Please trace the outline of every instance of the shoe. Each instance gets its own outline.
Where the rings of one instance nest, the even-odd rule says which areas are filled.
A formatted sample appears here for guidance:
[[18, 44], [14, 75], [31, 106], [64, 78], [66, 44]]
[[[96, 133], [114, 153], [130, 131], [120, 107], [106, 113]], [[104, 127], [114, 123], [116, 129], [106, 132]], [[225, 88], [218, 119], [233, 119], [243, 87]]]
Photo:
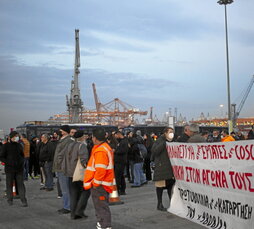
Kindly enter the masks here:
[[126, 195], [126, 192], [124, 191], [119, 191], [119, 195]]
[[53, 191], [55, 189], [51, 188], [45, 188], [45, 191]]
[[63, 209], [58, 210], [58, 213], [61, 214], [67, 214], [71, 212], [70, 210], [62, 208]]
[[40, 183], [41, 186], [44, 186], [44, 183]]
[[165, 211], [163, 212], [167, 211], [166, 207], [165, 209], [162, 203], [159, 203], [157, 206], [157, 210], [161, 211]]
[[137, 188], [141, 187], [141, 185], [131, 185], [131, 188]]
[[97, 222], [96, 227], [98, 229], [112, 229], [112, 227], [110, 227], [102, 228], [99, 222]]
[[82, 218], [87, 218], [88, 216], [83, 213], [81, 214], [76, 214], [74, 215]]
[[28, 207], [28, 203], [26, 202], [22, 202], [21, 207]]
[[142, 183], [141, 186], [149, 183], [147, 182], [149, 181], [146, 181]]
[[57, 196], [58, 199], [61, 199], [63, 197], [61, 196]]
[[45, 187], [41, 187], [40, 190], [45, 190], [47, 188]]

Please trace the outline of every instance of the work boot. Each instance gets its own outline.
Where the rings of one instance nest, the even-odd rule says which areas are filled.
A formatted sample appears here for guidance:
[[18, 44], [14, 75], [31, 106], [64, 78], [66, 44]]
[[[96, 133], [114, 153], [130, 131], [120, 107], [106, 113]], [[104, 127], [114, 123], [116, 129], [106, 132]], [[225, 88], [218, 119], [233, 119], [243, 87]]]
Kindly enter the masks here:
[[23, 201], [25, 202], [22, 202], [21, 207], [28, 207], [28, 205], [27, 201]]
[[167, 211], [167, 210], [163, 205], [162, 203], [158, 203], [157, 208], [157, 210], [162, 211]]

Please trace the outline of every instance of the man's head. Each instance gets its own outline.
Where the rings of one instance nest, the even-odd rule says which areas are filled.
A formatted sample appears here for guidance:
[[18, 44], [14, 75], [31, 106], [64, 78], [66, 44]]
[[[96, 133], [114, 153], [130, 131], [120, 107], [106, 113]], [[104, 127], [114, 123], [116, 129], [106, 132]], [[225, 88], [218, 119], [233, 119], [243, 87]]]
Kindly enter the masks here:
[[223, 130], [222, 132], [222, 136], [225, 137], [229, 135], [229, 134], [228, 130]]
[[74, 136], [77, 131], [77, 130], [73, 128], [71, 129], [70, 130], [70, 136], [73, 137], [74, 137]]
[[141, 130], [137, 130], [136, 133], [136, 135], [141, 137], [142, 135]]
[[198, 125], [193, 123], [193, 125], [192, 123], [189, 127], [190, 134], [191, 136], [195, 134], [199, 133], [199, 126]]
[[168, 141], [172, 141], [174, 137], [174, 129], [170, 127], [166, 127], [165, 129], [164, 127], [163, 134], [166, 138]]
[[123, 135], [122, 132], [118, 131], [115, 133], [115, 136], [117, 139], [121, 139], [125, 137]]
[[9, 135], [10, 140], [13, 142], [18, 142], [19, 140], [19, 136], [18, 132], [14, 131], [11, 131]]
[[93, 135], [92, 139], [95, 146], [96, 145], [100, 144], [106, 140], [106, 133], [104, 129], [105, 128], [97, 128], [93, 130]]
[[189, 136], [191, 136], [190, 127], [190, 125], [185, 125], [184, 128], [184, 133]]
[[26, 134], [21, 134], [21, 139], [26, 139], [27, 138]]
[[64, 125], [60, 127], [60, 133], [63, 135], [61, 136], [65, 136], [69, 135], [70, 131], [70, 127], [68, 125]]
[[47, 143], [49, 141], [50, 137], [48, 134], [42, 134], [41, 139], [41, 140], [43, 143]]
[[217, 130], [213, 130], [213, 137], [218, 137], [219, 135], [219, 131]]
[[77, 131], [76, 131], [73, 137], [76, 139], [78, 140], [76, 141], [81, 141], [86, 140], [84, 138], [84, 134], [83, 130], [79, 130]]

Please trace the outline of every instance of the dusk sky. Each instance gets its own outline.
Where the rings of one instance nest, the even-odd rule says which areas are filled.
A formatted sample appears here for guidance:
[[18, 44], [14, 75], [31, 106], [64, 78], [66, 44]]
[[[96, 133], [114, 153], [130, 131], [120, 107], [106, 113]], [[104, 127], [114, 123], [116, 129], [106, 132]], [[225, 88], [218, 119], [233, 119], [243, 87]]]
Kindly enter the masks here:
[[[218, 116], [227, 111], [227, 93], [225, 43], [224, 6], [217, 4], [217, 0], [190, 0], [186, 1], [172, 0], [133, 0], [125, 1], [109, 0], [105, 1], [93, 0], [0, 0], [0, 6], [0, 129], [7, 130], [29, 120], [45, 120], [57, 113], [62, 113], [66, 111], [66, 103], [65, 94], [69, 95], [74, 65], [75, 29], [80, 29], [81, 64], [79, 80], [82, 100], [87, 109], [95, 109], [92, 88], [92, 83], [96, 84], [98, 95], [102, 103], [107, 103], [116, 97], [140, 109], [149, 111], [150, 106], [154, 106], [154, 112], [160, 118], [171, 108], [178, 107], [178, 113], [186, 116], [188, 120], [199, 117], [201, 112], [209, 113], [211, 117]], [[233, 4], [228, 6], [228, 19], [231, 95], [231, 102], [239, 104], [254, 72], [254, 0], [235, 0]], [[254, 87], [245, 104], [240, 116], [245, 117], [254, 117], [253, 101], [254, 97]], [[224, 104], [223, 111], [218, 105]]]

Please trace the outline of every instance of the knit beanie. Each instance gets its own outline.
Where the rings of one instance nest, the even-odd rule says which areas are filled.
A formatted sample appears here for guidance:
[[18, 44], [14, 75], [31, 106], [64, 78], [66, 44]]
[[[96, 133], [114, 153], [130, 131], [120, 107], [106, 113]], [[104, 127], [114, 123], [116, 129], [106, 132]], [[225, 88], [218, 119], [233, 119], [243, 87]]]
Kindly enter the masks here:
[[60, 127], [60, 129], [68, 133], [69, 134], [70, 133], [70, 129], [69, 125], [64, 125]]
[[83, 130], [79, 130], [74, 134], [74, 138], [81, 138], [84, 134]]

